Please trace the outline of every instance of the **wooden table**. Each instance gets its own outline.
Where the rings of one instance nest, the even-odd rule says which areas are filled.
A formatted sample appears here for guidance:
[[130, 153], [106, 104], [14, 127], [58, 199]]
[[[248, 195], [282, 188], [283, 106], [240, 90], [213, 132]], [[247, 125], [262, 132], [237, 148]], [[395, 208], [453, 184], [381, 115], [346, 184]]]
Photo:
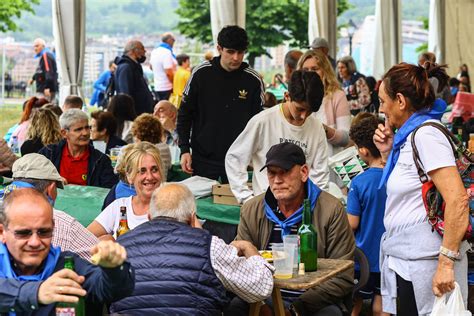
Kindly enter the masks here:
[[[274, 278], [274, 286], [272, 294], [274, 313], [277, 316], [284, 316], [285, 312], [282, 297], [279, 289], [300, 290], [306, 290], [318, 285], [347, 270], [354, 266], [354, 261], [350, 260], [329, 259], [319, 258], [318, 261], [318, 270], [314, 272], [306, 272], [304, 276], [295, 275], [289, 279], [278, 279]], [[259, 315], [261, 304], [260, 302], [250, 304], [250, 309], [249, 316], [255, 316]]]

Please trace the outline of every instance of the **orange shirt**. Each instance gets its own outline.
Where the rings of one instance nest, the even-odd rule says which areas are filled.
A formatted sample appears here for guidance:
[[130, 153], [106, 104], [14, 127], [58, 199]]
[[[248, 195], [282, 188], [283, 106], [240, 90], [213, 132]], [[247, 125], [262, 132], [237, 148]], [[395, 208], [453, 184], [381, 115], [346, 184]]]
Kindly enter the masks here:
[[87, 185], [88, 161], [90, 153], [89, 148], [83, 153], [77, 157], [73, 157], [69, 152], [67, 144], [66, 144], [63, 149], [61, 158], [59, 174], [67, 180], [68, 184]]

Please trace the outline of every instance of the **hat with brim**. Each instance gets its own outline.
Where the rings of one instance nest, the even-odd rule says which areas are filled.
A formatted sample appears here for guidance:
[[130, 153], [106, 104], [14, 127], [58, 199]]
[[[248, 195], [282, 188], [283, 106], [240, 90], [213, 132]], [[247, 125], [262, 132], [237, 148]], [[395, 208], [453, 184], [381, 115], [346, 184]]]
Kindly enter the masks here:
[[278, 167], [286, 170], [290, 170], [293, 166], [298, 165], [304, 165], [306, 162], [306, 158], [304, 153], [301, 147], [292, 143], [286, 142], [272, 146], [266, 155], [266, 164], [259, 170], [261, 171], [267, 167], [272, 166]]
[[46, 180], [55, 181], [58, 188], [64, 189], [63, 180], [53, 163], [43, 155], [35, 153], [31, 153], [23, 156], [15, 161], [12, 167], [13, 179], [22, 178], [27, 178], [41, 180]]

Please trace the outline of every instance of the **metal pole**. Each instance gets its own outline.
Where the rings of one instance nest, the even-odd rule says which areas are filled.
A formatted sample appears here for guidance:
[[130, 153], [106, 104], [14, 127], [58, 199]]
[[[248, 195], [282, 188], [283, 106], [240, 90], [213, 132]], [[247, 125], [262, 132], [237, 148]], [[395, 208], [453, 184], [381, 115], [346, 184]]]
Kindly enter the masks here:
[[349, 35], [349, 55], [352, 56], [352, 35]]
[[5, 41], [3, 41], [2, 56], [2, 105], [5, 105], [5, 71], [6, 49], [6, 45]]

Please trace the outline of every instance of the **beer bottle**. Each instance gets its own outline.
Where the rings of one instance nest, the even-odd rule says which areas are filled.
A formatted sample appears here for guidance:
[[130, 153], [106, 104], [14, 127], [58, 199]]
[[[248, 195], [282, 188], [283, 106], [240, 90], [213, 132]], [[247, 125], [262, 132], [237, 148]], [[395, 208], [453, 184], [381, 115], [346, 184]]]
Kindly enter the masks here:
[[[72, 303], [58, 302], [56, 305], [56, 316], [85, 316], [85, 303], [83, 297], [78, 297], [79, 299], [77, 303]], [[74, 264], [74, 260], [72, 256], [65, 256], [65, 261], [64, 268], [69, 269], [74, 271], [75, 267]]]
[[127, 221], [127, 217], [126, 208], [125, 206], [121, 206], [120, 209], [121, 215], [120, 219], [119, 226], [116, 232], [116, 236], [117, 238], [122, 235], [126, 233], [130, 230]]
[[310, 203], [308, 199], [304, 199], [303, 216], [302, 223], [298, 230], [298, 233], [300, 241], [300, 262], [304, 263], [305, 271], [309, 272], [317, 270], [317, 234], [312, 224], [311, 209]]

